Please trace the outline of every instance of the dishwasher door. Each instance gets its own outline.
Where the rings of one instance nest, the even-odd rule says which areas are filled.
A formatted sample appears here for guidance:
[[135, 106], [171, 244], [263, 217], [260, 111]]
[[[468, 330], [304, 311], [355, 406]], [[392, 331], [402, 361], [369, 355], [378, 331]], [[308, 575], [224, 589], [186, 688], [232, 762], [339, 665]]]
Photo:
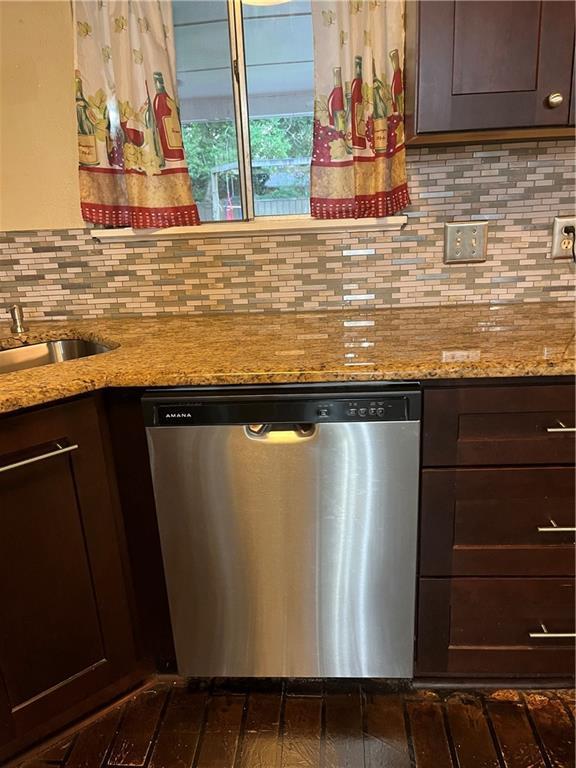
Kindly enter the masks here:
[[147, 429], [159, 525], [179, 674], [190, 676], [259, 677], [412, 677], [413, 665], [419, 457], [419, 421], [315, 424], [301, 430], [285, 424], [260, 434], [246, 425], [153, 427]]

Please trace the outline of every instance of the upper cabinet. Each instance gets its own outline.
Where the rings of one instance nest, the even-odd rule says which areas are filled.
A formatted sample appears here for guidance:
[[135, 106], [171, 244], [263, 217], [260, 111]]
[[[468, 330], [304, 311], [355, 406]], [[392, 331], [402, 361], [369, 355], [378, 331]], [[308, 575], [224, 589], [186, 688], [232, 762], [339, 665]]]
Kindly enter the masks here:
[[422, 0], [407, 3], [406, 80], [407, 97], [406, 116], [408, 143], [419, 144], [458, 141], [470, 141], [574, 134], [569, 126], [574, 123], [573, 71], [575, 23], [573, 2], [569, 0], [516, 0], [501, 2], [482, 0]]

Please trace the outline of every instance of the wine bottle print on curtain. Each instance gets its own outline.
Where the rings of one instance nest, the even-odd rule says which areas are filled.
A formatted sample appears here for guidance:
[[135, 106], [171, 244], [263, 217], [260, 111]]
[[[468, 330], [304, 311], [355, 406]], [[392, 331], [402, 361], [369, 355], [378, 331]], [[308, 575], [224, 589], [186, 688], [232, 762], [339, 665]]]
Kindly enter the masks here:
[[147, 98], [145, 114], [145, 121], [148, 143], [155, 155], [161, 168], [165, 166], [166, 162], [161, 141], [156, 114], [150, 94], [148, 83], [146, 83], [146, 88]]
[[364, 104], [362, 62], [362, 56], [356, 56], [354, 60], [355, 73], [351, 88], [351, 144], [353, 148], [360, 149], [366, 149], [366, 126], [364, 112]]
[[346, 129], [346, 113], [344, 97], [344, 92], [342, 84], [341, 68], [336, 66], [333, 70], [334, 86], [328, 99], [327, 105], [330, 124], [335, 127], [337, 131], [344, 132]]
[[94, 125], [89, 116], [89, 105], [83, 94], [83, 87], [80, 73], [77, 69], [75, 75], [77, 129], [78, 143], [79, 164], [83, 166], [95, 166], [99, 164], [96, 134]]
[[169, 161], [173, 160], [178, 161], [184, 161], [184, 154], [182, 136], [176, 102], [168, 94], [165, 87], [162, 72], [154, 72], [154, 80], [156, 92], [154, 99], [154, 111], [164, 158]]
[[316, 218], [354, 218], [392, 215], [410, 203], [406, 181], [403, 112], [404, 107], [402, 70], [404, 38], [404, 0], [314, 0], [312, 7], [314, 34], [315, 83], [313, 152], [311, 166], [311, 213]]
[[388, 122], [387, 117], [388, 111], [386, 101], [386, 84], [377, 76], [375, 60], [372, 58], [372, 87], [373, 107], [372, 122], [373, 147], [376, 154], [385, 154], [387, 150]]

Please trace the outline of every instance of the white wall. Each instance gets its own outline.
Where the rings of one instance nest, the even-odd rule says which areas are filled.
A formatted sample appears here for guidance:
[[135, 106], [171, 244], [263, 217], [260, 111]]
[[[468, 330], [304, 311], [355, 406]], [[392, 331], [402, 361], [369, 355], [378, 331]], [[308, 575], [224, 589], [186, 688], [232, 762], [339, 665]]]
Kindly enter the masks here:
[[79, 204], [74, 92], [72, 10], [68, 0], [0, 0], [0, 231], [51, 228], [83, 227]]

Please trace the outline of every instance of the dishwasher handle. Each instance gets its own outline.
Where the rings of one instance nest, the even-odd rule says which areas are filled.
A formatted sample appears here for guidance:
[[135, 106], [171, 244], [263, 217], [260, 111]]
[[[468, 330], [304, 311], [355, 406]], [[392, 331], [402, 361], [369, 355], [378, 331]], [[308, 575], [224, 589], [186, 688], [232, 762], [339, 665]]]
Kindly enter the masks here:
[[245, 434], [251, 439], [265, 439], [270, 436], [274, 436], [276, 442], [284, 437], [304, 439], [313, 437], [316, 433], [318, 429], [318, 425], [311, 423], [285, 424], [260, 423], [258, 424], [249, 424], [244, 427]]

